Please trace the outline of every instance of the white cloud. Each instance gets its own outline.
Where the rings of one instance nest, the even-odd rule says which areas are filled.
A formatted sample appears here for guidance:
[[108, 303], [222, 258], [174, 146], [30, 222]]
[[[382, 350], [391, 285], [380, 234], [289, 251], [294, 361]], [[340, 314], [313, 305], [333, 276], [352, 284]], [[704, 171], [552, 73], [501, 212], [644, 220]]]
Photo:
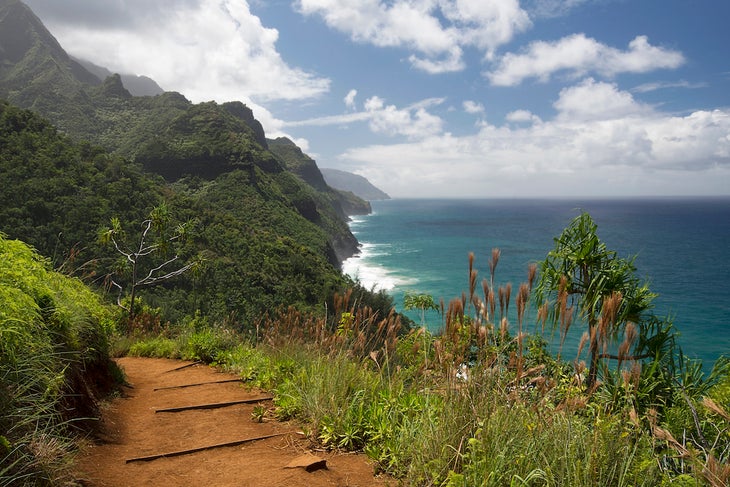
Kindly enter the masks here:
[[462, 71], [466, 66], [462, 56], [463, 52], [460, 47], [454, 46], [447, 55], [441, 58], [424, 58], [414, 55], [409, 56], [409, 60], [414, 67], [430, 74], [438, 74]]
[[443, 119], [431, 114], [424, 107], [418, 107], [414, 109], [399, 109], [394, 105], [385, 105], [384, 101], [378, 97], [372, 97], [365, 102], [365, 110], [371, 115], [369, 123], [370, 129], [374, 132], [389, 135], [403, 135], [410, 138], [422, 138], [441, 133], [443, 126]]
[[441, 13], [453, 23], [458, 32], [460, 42], [465, 45], [472, 45], [483, 50], [487, 58], [491, 58], [497, 48], [509, 42], [516, 32], [524, 31], [532, 25], [527, 13], [521, 7], [518, 0], [506, 0], [486, 2], [482, 0], [441, 0]]
[[532, 43], [520, 54], [509, 53], [502, 57], [494, 70], [485, 74], [492, 84], [502, 86], [515, 86], [530, 78], [536, 78], [541, 81], [547, 81], [556, 73], [566, 71], [573, 76], [581, 76], [591, 72], [610, 77], [620, 73], [643, 73], [658, 69], [672, 69], [680, 66], [686, 61], [680, 52], [650, 45], [646, 36], [638, 36], [629, 43], [628, 50], [623, 51], [603, 44], [582, 34], [575, 34], [553, 42], [536, 41]]
[[703, 82], [697, 82], [693, 83], [683, 80], [673, 82], [655, 82], [645, 83], [635, 87], [631, 91], [639, 93], [645, 93], [665, 89], [677, 88], [690, 89], [698, 89], [707, 87], [709, 83]]
[[[210, 100], [222, 101], [237, 100], [247, 101], [296, 100], [319, 96], [329, 90], [330, 81], [289, 65], [282, 59], [276, 48], [279, 31], [263, 26], [259, 18], [251, 13], [246, 0], [167, 0], [164, 4], [137, 0], [117, 0], [106, 5], [112, 13], [118, 10], [124, 13], [125, 19], [113, 26], [92, 22], [79, 23], [60, 17], [51, 18], [48, 22], [53, 33], [69, 53], [119, 72], [143, 74], [151, 77], [167, 90], [179, 91], [194, 102]], [[164, 6], [163, 12], [158, 12]]]
[[506, 115], [505, 118], [506, 121], [514, 123], [541, 123], [542, 121], [538, 116], [527, 110], [520, 109], [511, 112]]
[[596, 0], [528, 0], [525, 2], [526, 8], [530, 13], [531, 17], [546, 18], [552, 18], [562, 16], [567, 14], [573, 9], [583, 4]]
[[345, 97], [343, 101], [348, 109], [355, 109], [355, 99], [357, 95], [357, 90], [353, 89], [351, 89]]
[[[509, 122], [534, 122], [528, 125], [500, 126], [485, 124], [473, 135], [458, 137], [448, 134], [439, 134], [406, 143], [368, 146], [350, 149], [341, 155], [341, 160], [392, 195], [402, 197], [423, 195], [477, 197], [504, 196], [553, 196], [657, 194], [728, 194], [727, 182], [730, 178], [730, 110], [699, 111], [680, 116], [660, 112], [635, 101], [629, 93], [619, 91], [615, 86], [589, 79], [563, 91], [554, 104], [557, 113], [552, 120], [541, 121], [528, 111], [514, 111], [505, 118]], [[578, 104], [592, 96], [596, 99], [594, 115], [587, 116], [591, 109], [579, 110]], [[616, 110], [610, 108], [611, 103], [619, 104]]]
[[329, 27], [347, 34], [354, 41], [378, 46], [408, 49], [415, 52], [408, 58], [413, 66], [430, 73], [440, 73], [464, 70], [463, 47], [473, 47], [482, 50], [486, 58], [491, 58], [497, 48], [510, 41], [516, 33], [526, 30], [531, 24], [527, 13], [520, 8], [518, 0], [503, 0], [487, 2], [480, 0], [397, 0], [390, 2], [375, 0], [297, 0], [298, 9], [304, 15], [319, 15]]
[[410, 105], [403, 108], [399, 108], [392, 104], [386, 104], [384, 99], [373, 95], [364, 102], [363, 111], [331, 116], [318, 117], [311, 119], [284, 123], [284, 127], [344, 125], [355, 122], [367, 122], [371, 132], [392, 136], [405, 136], [410, 139], [418, 139], [433, 136], [442, 132], [444, 123], [443, 119], [428, 112], [429, 107], [439, 105], [444, 102], [444, 98], [429, 98]]
[[636, 116], [650, 112], [652, 108], [636, 101], [631, 94], [625, 91], [620, 91], [616, 85], [603, 82], [596, 82], [592, 78], [588, 78], [577, 85], [561, 90], [559, 98], [554, 104], [559, 113], [558, 118], [562, 120], [582, 121], [595, 120], [606, 120]]
[[463, 104], [464, 111], [471, 114], [475, 114], [484, 113], [485, 109], [483, 104], [476, 102], [472, 100], [465, 100]]

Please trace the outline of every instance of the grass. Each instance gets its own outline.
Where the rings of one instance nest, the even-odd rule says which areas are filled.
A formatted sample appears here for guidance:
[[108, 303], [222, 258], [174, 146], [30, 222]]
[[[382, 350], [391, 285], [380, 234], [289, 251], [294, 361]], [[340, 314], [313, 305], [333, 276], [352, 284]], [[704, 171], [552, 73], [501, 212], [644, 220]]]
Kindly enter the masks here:
[[48, 262], [23, 243], [7, 239], [0, 233], [0, 485], [62, 485], [72, 480], [69, 468], [78, 430], [84, 426], [83, 419], [94, 415], [98, 389], [95, 384], [112, 385], [114, 370], [108, 359], [108, 340], [112, 327], [110, 314], [99, 298], [79, 281], [65, 277], [50, 270]]
[[485, 283], [484, 301], [477, 297], [472, 257], [470, 261], [470, 295], [453, 300], [446, 310], [444, 332], [434, 336], [422, 329], [403, 331], [397, 315], [383, 316], [352, 304], [347, 294], [336, 299], [334, 307], [326, 318], [289, 309], [261, 323], [254, 339], [236, 339], [225, 328], [205, 328], [206, 332], [182, 333], [173, 346], [156, 338], [132, 348], [154, 354], [169, 346], [180, 356], [192, 357], [194, 348], [217, 349], [214, 360], [217, 364], [274, 393], [275, 414], [279, 419], [299, 419], [313, 442], [326, 448], [362, 451], [376, 462], [376, 469], [397, 476], [405, 485], [483, 486], [573, 486], [726, 485], [730, 477], [730, 427], [727, 362], [719, 361], [715, 373], [703, 378], [698, 365], [673, 356], [670, 324], [654, 322], [660, 339], [643, 346], [655, 346], [654, 360], [642, 361], [625, 358], [621, 367], [611, 369], [607, 358], [601, 362], [600, 384], [587, 390], [584, 384], [585, 364], [560, 361], [546, 351], [546, 341], [538, 331], [532, 335], [525, 333], [530, 283], [520, 285], [514, 297], [519, 319], [515, 328], [497, 310], [509, 307], [510, 286], [494, 291]]
[[[607, 359], [601, 363], [600, 383], [591, 389], [584, 386], [585, 364], [564, 362], [548, 354], [543, 335], [525, 333], [530, 284], [516, 287], [517, 327], [510, 324], [499, 310], [508, 308], [512, 288], [484, 286], [484, 300], [476, 297], [476, 278], [470, 258], [470, 293], [441, 308], [446, 321], [442, 332], [434, 336], [423, 329], [405, 330], [395, 312], [384, 316], [354, 301], [350, 292], [336, 297], [326, 316], [287, 309], [258, 323], [255, 334], [242, 336], [230, 327], [197, 315], [177, 325], [160, 325], [152, 310], [143, 311], [155, 329], [117, 337], [111, 348], [106, 341], [112, 330], [99, 299], [73, 281], [48, 273], [45, 262], [23, 247], [15, 247], [12, 266], [0, 269], [0, 275], [14, 286], [0, 284], [2, 352], [0, 366], [0, 485], [63, 485], [69, 482], [74, 432], [63, 413], [81, 367], [103, 363], [109, 353], [201, 360], [221, 367], [274, 394], [274, 409], [257, 408], [252, 420], [291, 419], [299, 421], [315, 446], [366, 453], [375, 463], [375, 469], [395, 476], [406, 486], [560, 486], [727, 485], [730, 480], [730, 373], [730, 361], [719, 361], [711, 375], [703, 376], [699, 364], [674, 355], [669, 325], [654, 323], [664, 338], [653, 345], [654, 359], [641, 362], [626, 358], [622, 367], [611, 368]], [[17, 270], [24, 265], [29, 269], [18, 278]]]

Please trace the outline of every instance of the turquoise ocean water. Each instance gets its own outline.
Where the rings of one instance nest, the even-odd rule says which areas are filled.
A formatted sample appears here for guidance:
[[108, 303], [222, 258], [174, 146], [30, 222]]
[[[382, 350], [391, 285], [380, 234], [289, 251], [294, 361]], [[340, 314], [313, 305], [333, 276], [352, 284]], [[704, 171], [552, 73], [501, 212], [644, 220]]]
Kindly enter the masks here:
[[[514, 296], [520, 283], [526, 281], [528, 263], [541, 261], [553, 246], [553, 240], [581, 210], [588, 211], [598, 226], [598, 236], [622, 257], [638, 255], [636, 262], [638, 277], [648, 281], [653, 292], [658, 293], [654, 313], [659, 316], [672, 316], [680, 334], [680, 345], [686, 355], [703, 360], [706, 370], [722, 354], [730, 355], [730, 198], [647, 198], [643, 199], [529, 200], [457, 200], [399, 199], [373, 202], [372, 215], [352, 218], [351, 229], [361, 243], [361, 254], [343, 263], [344, 270], [367, 286], [386, 290], [393, 296], [398, 310], [402, 312], [404, 292], [409, 291], [429, 294], [446, 302], [468, 290], [468, 254], [473, 251], [480, 280], [489, 277], [488, 264], [492, 248], [500, 248], [501, 254], [494, 284], [512, 283]], [[441, 318], [434, 313], [428, 316], [428, 327], [436, 332], [441, 326]], [[418, 314], [408, 314], [418, 323]], [[572, 339], [577, 342], [582, 330]]]

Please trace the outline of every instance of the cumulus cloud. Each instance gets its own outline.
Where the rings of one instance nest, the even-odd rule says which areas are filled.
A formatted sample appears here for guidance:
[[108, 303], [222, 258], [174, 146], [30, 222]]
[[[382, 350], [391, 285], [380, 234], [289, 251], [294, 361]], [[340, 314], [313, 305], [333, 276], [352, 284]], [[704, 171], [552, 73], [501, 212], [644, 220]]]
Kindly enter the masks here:
[[520, 109], [508, 113], [505, 117], [506, 121], [514, 123], [539, 123], [543, 121], [538, 116], [527, 110]]
[[463, 104], [464, 111], [471, 114], [475, 114], [484, 113], [485, 109], [483, 104], [476, 102], [472, 100], [465, 100]]
[[502, 57], [493, 71], [485, 74], [493, 85], [504, 86], [515, 86], [530, 78], [536, 78], [540, 81], [548, 81], [555, 73], [564, 72], [576, 77], [591, 73], [611, 77], [621, 73], [643, 73], [658, 69], [673, 69], [682, 65], [685, 61], [684, 57], [680, 52], [651, 45], [646, 36], [638, 36], [629, 43], [627, 50], [620, 50], [601, 43], [582, 34], [575, 34], [553, 42], [536, 41], [532, 43], [520, 54], [509, 53]]
[[[663, 113], [640, 103], [614, 85], [588, 79], [563, 91], [554, 103], [556, 114], [551, 120], [541, 121], [527, 110], [512, 111], [506, 118], [506, 122], [533, 122], [529, 124], [501, 125], [483, 124], [475, 134], [459, 137], [448, 134], [439, 134], [410, 142], [390, 145], [383, 144], [352, 148], [341, 155], [342, 160], [391, 194], [401, 197], [420, 195], [449, 196], [457, 188], [461, 196], [531, 196], [665, 194], [718, 194], [727, 192], [726, 183], [730, 174], [730, 110], [702, 110], [683, 115]], [[597, 100], [592, 114], [577, 107], [592, 96]], [[610, 109], [611, 103], [617, 103], [619, 109]]]
[[404, 136], [410, 139], [418, 139], [436, 135], [443, 131], [444, 121], [439, 117], [430, 113], [427, 108], [442, 104], [445, 100], [441, 98], [429, 98], [402, 108], [392, 104], [386, 104], [385, 100], [378, 96], [373, 96], [365, 100], [362, 111], [332, 116], [327, 116], [298, 121], [283, 123], [284, 127], [344, 125], [355, 122], [367, 122], [371, 132], [391, 136]]
[[639, 116], [651, 111], [650, 107], [636, 101], [630, 93], [619, 90], [616, 85], [603, 82], [597, 82], [590, 77], [577, 85], [565, 88], [560, 93], [559, 98], [553, 105], [558, 111], [558, 119], [575, 121], [606, 120]]
[[421, 138], [441, 133], [443, 126], [443, 120], [439, 117], [431, 114], [423, 107], [417, 107], [413, 109], [399, 109], [394, 105], [386, 105], [384, 101], [378, 97], [372, 97], [365, 102], [365, 111], [370, 114], [369, 125], [372, 132], [390, 135], [403, 135], [410, 138]]
[[488, 2], [477, 0], [397, 0], [390, 2], [375, 0], [298, 0], [297, 5], [300, 12], [305, 15], [316, 15], [322, 18], [328, 26], [346, 34], [354, 41], [382, 47], [404, 48], [415, 52], [408, 58], [414, 67], [432, 73], [439, 73], [463, 70], [465, 65], [462, 58], [464, 47], [473, 47], [481, 50], [487, 58], [491, 58], [497, 48], [510, 41], [516, 33], [526, 30], [531, 24], [528, 14], [520, 8], [518, 0], [503, 0]]
[[[246, 0], [163, 0], [155, 2], [144, 0], [67, 0], [60, 2], [53, 0], [31, 0], [30, 5], [45, 15], [45, 22], [69, 53], [116, 71], [150, 76], [166, 89], [180, 92], [193, 101], [213, 100], [219, 101], [240, 100], [245, 101], [296, 100], [319, 96], [329, 90], [330, 80], [288, 65], [277, 51], [278, 30], [263, 26], [259, 18], [252, 14]], [[73, 11], [74, 16], [64, 14]]]
[[357, 90], [353, 89], [351, 89], [345, 97], [343, 101], [348, 109], [355, 109], [355, 99], [357, 95]]

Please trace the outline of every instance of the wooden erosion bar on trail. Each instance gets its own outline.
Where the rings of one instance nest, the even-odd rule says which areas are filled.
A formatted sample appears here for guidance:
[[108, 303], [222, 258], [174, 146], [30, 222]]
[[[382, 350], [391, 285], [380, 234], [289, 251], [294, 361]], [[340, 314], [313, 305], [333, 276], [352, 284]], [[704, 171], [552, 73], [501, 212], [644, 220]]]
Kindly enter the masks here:
[[186, 364], [180, 366], [163, 372], [163, 373], [167, 373], [181, 370], [187, 368], [197, 365], [202, 364], [202, 361], [197, 361]]
[[270, 438], [292, 434], [292, 432], [285, 432], [244, 439], [223, 443], [188, 449], [141, 457], [130, 458], [124, 461], [126, 463], [150, 461], [162, 458], [180, 456], [199, 452], [218, 448], [241, 445], [247, 443]]
[[250, 399], [232, 401], [228, 402], [214, 403], [195, 405], [178, 407], [157, 409], [156, 408], [155, 413], [169, 413], [180, 412], [189, 410], [204, 409], [213, 409], [226, 407], [243, 404], [250, 404], [259, 402], [273, 400], [272, 395], [267, 397], [263, 397]]
[[214, 384], [220, 384], [238, 382], [245, 382], [244, 379], [239, 378], [237, 379], [229, 379], [213, 381], [204, 382], [189, 384], [178, 385], [161, 387], [154, 388], [153, 391], [157, 391], [175, 389], [193, 387]]

